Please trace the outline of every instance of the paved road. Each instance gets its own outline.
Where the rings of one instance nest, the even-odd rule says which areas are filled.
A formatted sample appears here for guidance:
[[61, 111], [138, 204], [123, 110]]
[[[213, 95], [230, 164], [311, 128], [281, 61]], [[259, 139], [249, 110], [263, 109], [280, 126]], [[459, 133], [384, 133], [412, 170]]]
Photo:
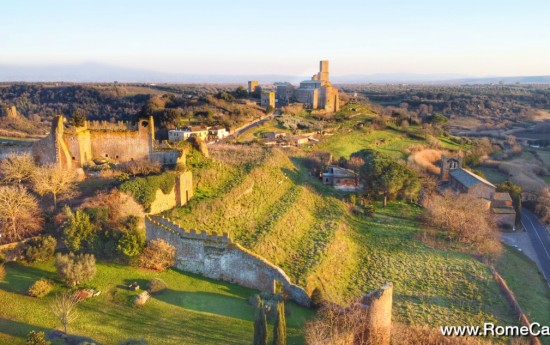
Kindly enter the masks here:
[[279, 113], [278, 112], [277, 110], [275, 113], [267, 116], [261, 119], [255, 121], [244, 127], [240, 128], [237, 130], [232, 134], [218, 141], [218, 143], [222, 143], [226, 141], [235, 139], [247, 131], [253, 128], [261, 125], [265, 122], [270, 120]]
[[521, 221], [529, 236], [540, 262], [542, 272], [550, 287], [550, 237], [545, 227], [538, 219], [535, 215], [527, 210], [522, 209], [521, 214]]

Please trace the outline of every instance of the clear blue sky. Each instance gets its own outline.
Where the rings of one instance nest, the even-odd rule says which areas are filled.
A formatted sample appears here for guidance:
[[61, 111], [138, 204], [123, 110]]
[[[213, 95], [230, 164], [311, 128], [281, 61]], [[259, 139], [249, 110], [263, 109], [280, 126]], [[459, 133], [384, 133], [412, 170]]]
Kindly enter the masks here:
[[320, 59], [330, 59], [332, 73], [338, 75], [409, 72], [414, 73], [453, 73], [471, 75], [550, 75], [550, 0], [447, 0], [329, 1], [277, 0], [273, 1], [213, 0], [174, 1], [164, 0], [133, 1], [101, 0], [5, 0], [0, 6], [2, 29], [0, 36], [0, 64], [22, 64], [39, 65], [92, 62], [170, 72], [208, 74], [313, 74]]

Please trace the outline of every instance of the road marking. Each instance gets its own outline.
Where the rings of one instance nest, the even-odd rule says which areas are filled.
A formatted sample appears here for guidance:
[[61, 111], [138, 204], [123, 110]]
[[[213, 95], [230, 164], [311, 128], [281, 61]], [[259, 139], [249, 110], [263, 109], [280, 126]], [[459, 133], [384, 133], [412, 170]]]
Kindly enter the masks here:
[[546, 248], [535, 226], [534, 225], [534, 224], [528, 216], [527, 218], [531, 224], [536, 234], [539, 239], [546, 254], [549, 259], [550, 259], [550, 255], [546, 249]]
[[[531, 223], [533, 231], [535, 231], [536, 234], [548, 258], [550, 259], [550, 256], [547, 250], [546, 249], [544, 244], [533, 223], [526, 213], [525, 212], [525, 217]], [[550, 281], [547, 277], [543, 268], [543, 264], [541, 261], [541, 271], [547, 282], [547, 284], [550, 288]], [[521, 220], [522, 225], [525, 227], [523, 220]]]

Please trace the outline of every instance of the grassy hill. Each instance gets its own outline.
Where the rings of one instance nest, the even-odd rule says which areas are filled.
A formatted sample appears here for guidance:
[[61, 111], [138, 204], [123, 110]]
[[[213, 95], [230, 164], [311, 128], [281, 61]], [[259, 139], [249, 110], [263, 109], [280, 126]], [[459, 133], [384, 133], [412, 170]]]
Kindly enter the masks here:
[[[254, 309], [247, 301], [256, 291], [172, 270], [160, 273], [111, 264], [97, 264], [97, 274], [89, 284], [103, 293], [98, 297], [83, 301], [77, 306], [79, 317], [69, 328], [69, 333], [90, 337], [102, 344], [115, 344], [122, 339], [144, 337], [150, 345], [161, 344], [232, 344], [239, 345], [252, 342]], [[30, 330], [45, 331], [62, 327], [49, 310], [49, 305], [55, 292], [61, 290], [59, 286], [47, 297], [40, 299], [26, 296], [27, 289], [40, 277], [55, 279], [55, 269], [51, 262], [32, 266], [8, 264], [6, 280], [0, 283], [0, 344], [25, 344], [26, 335]], [[137, 309], [132, 304], [133, 299], [139, 292], [130, 291], [125, 286], [137, 281], [141, 287], [145, 287], [148, 280], [155, 277], [162, 278], [168, 285], [168, 290], [161, 294], [153, 297], [143, 308]], [[290, 338], [288, 344], [303, 344], [302, 326], [305, 320], [312, 317], [313, 311], [288, 303], [286, 308], [290, 310], [287, 321]]]
[[311, 292], [316, 287], [321, 288], [327, 298], [336, 302], [345, 303], [358, 296], [375, 289], [388, 280], [395, 283], [395, 297], [394, 318], [401, 322], [434, 326], [442, 324], [481, 324], [487, 321], [494, 321], [500, 324], [515, 324], [514, 315], [499, 290], [487, 266], [468, 255], [429, 248], [420, 240], [421, 228], [418, 219], [420, 209], [414, 205], [396, 202], [384, 209], [379, 204], [373, 217], [357, 218], [348, 211], [347, 196], [324, 185], [307, 174], [299, 157], [290, 156], [275, 149], [242, 180], [226, 191], [187, 206], [170, 211], [168, 215], [185, 227], [229, 232], [236, 240], [283, 268], [291, 278]]

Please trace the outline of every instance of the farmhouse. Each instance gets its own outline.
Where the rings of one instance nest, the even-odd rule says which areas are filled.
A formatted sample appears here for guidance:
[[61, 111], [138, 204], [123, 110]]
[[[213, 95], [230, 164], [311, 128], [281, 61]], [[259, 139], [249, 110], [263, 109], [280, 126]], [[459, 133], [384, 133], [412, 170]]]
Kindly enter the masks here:
[[214, 141], [225, 138], [225, 137], [229, 135], [229, 133], [226, 128], [219, 126], [215, 126], [208, 129], [208, 134], [209, 140], [214, 140]]
[[347, 191], [356, 191], [362, 187], [359, 181], [359, 177], [356, 173], [351, 170], [342, 168], [335, 166], [329, 166], [322, 174], [322, 180], [323, 184], [330, 185], [334, 186], [335, 189]]
[[462, 168], [462, 157], [450, 158], [442, 155], [440, 178], [441, 183], [440, 190], [450, 189], [458, 193], [468, 194], [486, 201], [487, 208], [491, 210], [498, 225], [503, 226], [513, 227], [515, 223], [516, 212], [512, 204], [512, 200], [509, 193], [504, 193], [496, 192], [496, 187], [492, 183], [481, 177], [467, 170]]
[[188, 126], [190, 127], [185, 127], [181, 129], [169, 130], [168, 133], [168, 137], [170, 142], [175, 142], [187, 140], [191, 137], [197, 137], [202, 140], [206, 140], [209, 135], [209, 131], [208, 128], [197, 126]]

